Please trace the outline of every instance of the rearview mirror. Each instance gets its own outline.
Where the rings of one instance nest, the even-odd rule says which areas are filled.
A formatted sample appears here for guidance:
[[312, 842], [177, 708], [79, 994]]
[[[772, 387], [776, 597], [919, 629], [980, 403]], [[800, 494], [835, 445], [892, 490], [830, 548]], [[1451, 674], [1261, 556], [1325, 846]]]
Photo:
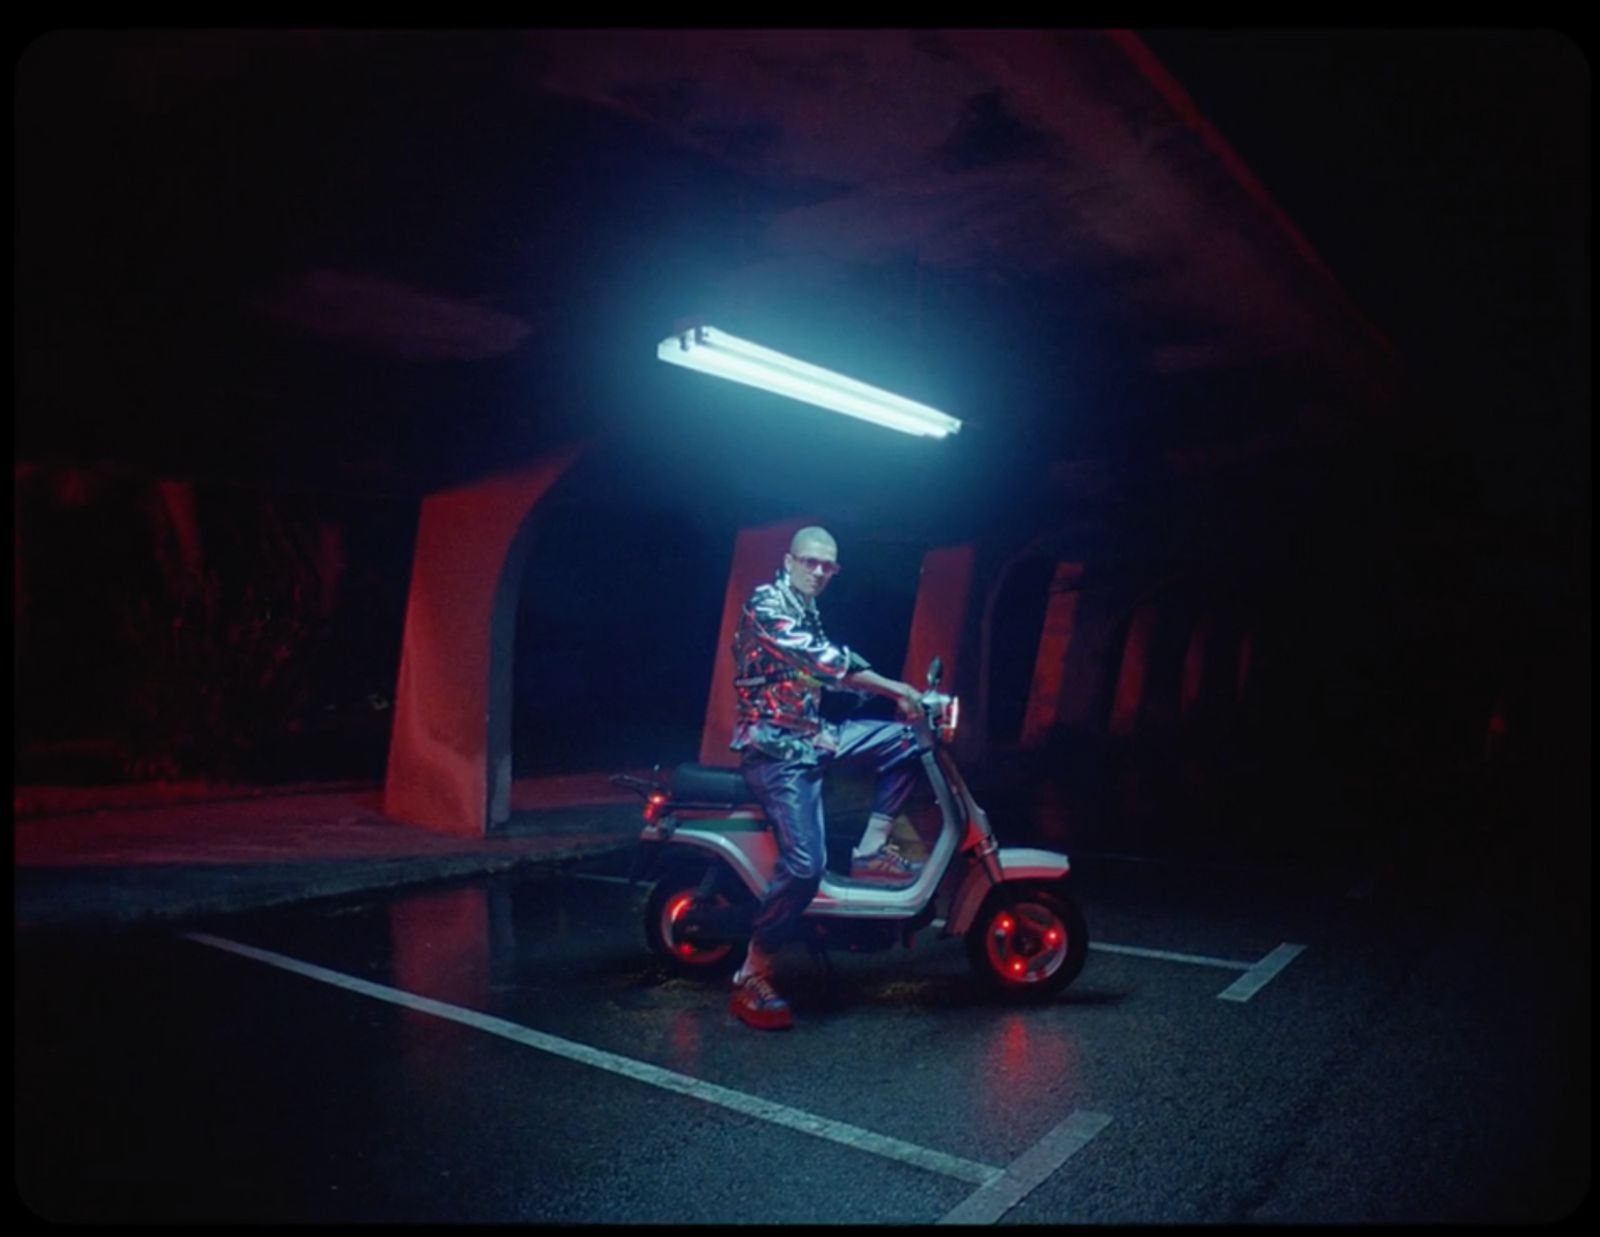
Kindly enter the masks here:
[[942, 675], [942, 658], [936, 655], [930, 664], [927, 675], [928, 689], [931, 691], [937, 689]]

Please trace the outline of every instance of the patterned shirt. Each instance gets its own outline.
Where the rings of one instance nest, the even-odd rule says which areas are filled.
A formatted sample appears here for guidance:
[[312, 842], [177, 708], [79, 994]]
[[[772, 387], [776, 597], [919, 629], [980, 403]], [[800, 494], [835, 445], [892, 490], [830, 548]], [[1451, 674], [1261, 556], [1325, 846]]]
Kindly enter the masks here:
[[733, 642], [738, 718], [729, 747], [738, 751], [753, 750], [771, 758], [816, 763], [819, 749], [834, 750], [836, 734], [820, 717], [820, 698], [823, 688], [846, 690], [838, 685], [850, 674], [871, 666], [848, 648], [828, 641], [814, 600], [801, 597], [780, 569], [774, 582], [758, 586], [746, 603]]

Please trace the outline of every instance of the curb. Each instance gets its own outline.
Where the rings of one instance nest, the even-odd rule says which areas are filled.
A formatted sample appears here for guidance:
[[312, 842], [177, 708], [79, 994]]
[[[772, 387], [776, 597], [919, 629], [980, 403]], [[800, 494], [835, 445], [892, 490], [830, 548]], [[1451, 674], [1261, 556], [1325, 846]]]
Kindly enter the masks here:
[[234, 865], [199, 871], [192, 865], [160, 865], [127, 871], [126, 875], [83, 877], [68, 869], [17, 869], [14, 926], [16, 931], [132, 929], [376, 892], [498, 874], [620, 852], [636, 845], [633, 837], [576, 840], [536, 853], [387, 858], [352, 861], [321, 873], [307, 872], [303, 864]]

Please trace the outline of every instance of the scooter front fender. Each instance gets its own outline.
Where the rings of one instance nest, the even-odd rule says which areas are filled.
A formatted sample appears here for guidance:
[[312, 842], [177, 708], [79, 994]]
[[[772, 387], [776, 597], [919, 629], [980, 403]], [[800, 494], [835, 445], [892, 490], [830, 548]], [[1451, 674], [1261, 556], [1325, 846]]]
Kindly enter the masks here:
[[[1031, 848], [1002, 847], [996, 854], [1003, 882], [1024, 881], [1052, 881], [1066, 877], [1070, 872], [1070, 862], [1066, 854]], [[984, 865], [976, 864], [965, 876], [953, 899], [944, 930], [946, 936], [960, 936], [965, 934], [995, 883]]]

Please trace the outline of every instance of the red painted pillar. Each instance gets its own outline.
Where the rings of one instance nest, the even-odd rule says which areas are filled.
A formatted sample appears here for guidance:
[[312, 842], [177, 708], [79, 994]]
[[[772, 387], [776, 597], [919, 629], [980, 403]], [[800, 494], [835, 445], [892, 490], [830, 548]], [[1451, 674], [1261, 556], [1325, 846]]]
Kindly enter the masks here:
[[1118, 597], [1106, 590], [1083, 590], [1074, 614], [1074, 634], [1067, 651], [1057, 715], [1058, 725], [1067, 730], [1099, 734], [1104, 732], [1109, 714], [1106, 698], [1105, 683], [1120, 665], [1117, 643], [1122, 634]]
[[198, 595], [203, 587], [205, 558], [197, 511], [195, 488], [192, 481], [158, 480], [155, 484], [156, 498], [165, 516], [177, 547], [176, 561], [171, 561], [162, 554], [162, 565], [169, 571], [169, 584], [175, 594], [186, 599]]
[[1148, 666], [1150, 642], [1158, 611], [1153, 603], [1144, 603], [1137, 608], [1126, 640], [1108, 728], [1110, 735], [1127, 736], [1134, 731], [1143, 694]]
[[936, 655], [943, 659], [943, 690], [954, 690], [973, 579], [975, 554], [974, 546], [969, 543], [927, 551], [923, 560], [906, 653], [901, 672], [901, 679], [918, 688], [924, 687], [928, 666]]
[[1082, 563], [1057, 562], [1051, 583], [1019, 745], [1025, 748], [1038, 748], [1049, 732], [1060, 724], [1068, 654], [1071, 647], [1081, 593], [1077, 586], [1083, 574]]
[[1235, 699], [1240, 702], [1244, 700], [1249, 682], [1253, 653], [1254, 635], [1253, 631], [1246, 631], [1239, 640], [1235, 688]]
[[384, 795], [384, 814], [402, 821], [457, 835], [481, 836], [509, 814], [510, 781], [509, 714], [510, 654], [525, 543], [517, 538], [531, 510], [582, 452], [573, 446], [525, 470], [426, 497], [422, 503], [406, 614]]
[[1201, 616], [1191, 633], [1185, 652], [1180, 690], [1179, 707], [1180, 721], [1188, 722], [1195, 716], [1200, 700], [1204, 682], [1207, 650], [1213, 624], [1213, 617], [1208, 613]]

